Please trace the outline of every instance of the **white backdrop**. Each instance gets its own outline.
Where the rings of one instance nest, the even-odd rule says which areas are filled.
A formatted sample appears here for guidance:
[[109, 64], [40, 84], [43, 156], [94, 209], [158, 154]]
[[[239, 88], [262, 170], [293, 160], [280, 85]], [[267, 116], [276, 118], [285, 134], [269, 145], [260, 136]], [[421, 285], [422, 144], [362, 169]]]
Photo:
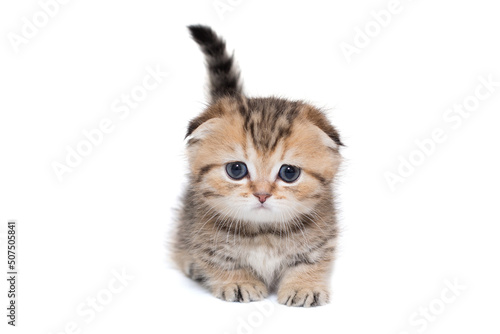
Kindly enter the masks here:
[[[498, 7], [492, 0], [448, 1], [417, 0], [297, 1], [231, 0], [184, 1], [19, 0], [1, 2], [0, 85], [0, 176], [1, 268], [6, 268], [6, 226], [9, 219], [18, 220], [19, 264], [17, 327], [7, 326], [7, 281], [1, 279], [2, 333], [382, 333], [493, 333], [499, 331], [499, 188], [500, 56]], [[186, 123], [203, 109], [206, 76], [201, 53], [184, 26], [199, 23], [208, 24], [225, 37], [242, 70], [248, 95], [275, 95], [309, 101], [328, 110], [345, 143], [344, 161], [337, 188], [342, 234], [332, 285], [332, 304], [321, 308], [299, 309], [278, 305], [274, 296], [267, 302], [240, 304], [222, 302], [180, 274], [167, 259], [166, 244], [187, 171], [183, 153]]]

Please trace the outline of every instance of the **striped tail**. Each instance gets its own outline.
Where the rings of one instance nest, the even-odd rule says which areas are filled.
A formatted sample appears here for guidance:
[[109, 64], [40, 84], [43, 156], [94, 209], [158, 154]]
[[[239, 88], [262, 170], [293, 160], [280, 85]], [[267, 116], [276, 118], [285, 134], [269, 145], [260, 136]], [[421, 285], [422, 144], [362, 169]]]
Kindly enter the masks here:
[[230, 95], [233, 96], [242, 94], [242, 87], [239, 81], [240, 73], [234, 62], [233, 55], [228, 55], [226, 48], [225, 41], [221, 38], [209, 27], [201, 25], [192, 25], [187, 27], [190, 30], [192, 38], [198, 43], [205, 56], [209, 79], [209, 83], [210, 97], [213, 102], [221, 97]]

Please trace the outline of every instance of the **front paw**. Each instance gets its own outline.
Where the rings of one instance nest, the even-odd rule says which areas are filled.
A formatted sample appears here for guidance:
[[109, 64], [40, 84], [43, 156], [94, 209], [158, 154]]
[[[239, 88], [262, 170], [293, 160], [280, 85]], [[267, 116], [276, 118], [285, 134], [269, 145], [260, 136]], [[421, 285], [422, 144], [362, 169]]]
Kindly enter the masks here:
[[243, 282], [241, 283], [237, 283], [221, 284], [212, 288], [213, 293], [216, 297], [226, 301], [235, 302], [244, 302], [259, 301], [268, 296], [268, 291], [265, 285], [261, 282]]
[[308, 287], [295, 287], [291, 286], [287, 287], [286, 286], [278, 289], [278, 302], [284, 305], [290, 306], [301, 307], [308, 307], [321, 306], [329, 303], [329, 293], [328, 289], [324, 288]]

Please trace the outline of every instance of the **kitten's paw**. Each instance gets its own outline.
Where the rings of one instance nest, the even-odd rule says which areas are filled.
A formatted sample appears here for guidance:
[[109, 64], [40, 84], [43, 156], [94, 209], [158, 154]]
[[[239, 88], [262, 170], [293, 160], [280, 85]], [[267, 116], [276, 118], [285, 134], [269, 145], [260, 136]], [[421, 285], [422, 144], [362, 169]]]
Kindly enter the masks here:
[[226, 301], [235, 302], [246, 302], [257, 301], [261, 300], [266, 297], [267, 297], [268, 293], [266, 286], [260, 282], [244, 282], [242, 283], [237, 283], [223, 284], [218, 286], [213, 289], [213, 293], [216, 297]]
[[283, 287], [278, 290], [278, 302], [283, 305], [299, 307], [308, 307], [321, 306], [329, 303], [329, 293], [328, 289], [324, 288], [312, 288], [306, 287], [302, 288], [288, 287]]

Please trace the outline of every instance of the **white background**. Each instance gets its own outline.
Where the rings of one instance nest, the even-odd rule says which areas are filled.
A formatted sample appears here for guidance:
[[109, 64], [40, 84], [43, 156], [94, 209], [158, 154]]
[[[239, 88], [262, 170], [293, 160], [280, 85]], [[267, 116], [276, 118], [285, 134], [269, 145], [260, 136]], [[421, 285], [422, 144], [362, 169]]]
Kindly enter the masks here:
[[[60, 6], [59, 11], [16, 52], [8, 36], [21, 33], [24, 22], [42, 9], [36, 0], [3, 1], [0, 10], [2, 41], [0, 45], [0, 204], [2, 273], [5, 267], [5, 229], [8, 218], [19, 221], [19, 272], [18, 327], [6, 326], [6, 280], [1, 283], [1, 333], [62, 333], [74, 321], [79, 329], [65, 333], [408, 333], [497, 333], [500, 329], [499, 213], [500, 163], [499, 158], [500, 86], [455, 129], [443, 119], [447, 109], [473, 95], [481, 76], [500, 82], [499, 7], [491, 0], [458, 1], [400, 0], [400, 12], [348, 62], [340, 47], [342, 42], [353, 44], [357, 31], [374, 20], [370, 12], [386, 9], [390, 1], [220, 1], [233, 7], [220, 16], [210, 1], [120, 1], [74, 0]], [[204, 109], [205, 71], [201, 52], [187, 34], [186, 24], [207, 23], [226, 38], [240, 65], [248, 95], [273, 95], [306, 100], [326, 109], [347, 147], [342, 150], [345, 160], [337, 187], [342, 233], [338, 258], [332, 281], [332, 304], [314, 309], [289, 308], [277, 304], [273, 295], [272, 305], [224, 303], [181, 275], [168, 261], [166, 245], [187, 171], [183, 153], [186, 123]], [[114, 121], [114, 130], [60, 182], [52, 167], [53, 161], [64, 163], [68, 146], [74, 148], [85, 138], [81, 131], [95, 129], [105, 117]], [[435, 128], [442, 128], [447, 138], [392, 191], [383, 175], [397, 172], [400, 156], [407, 158], [418, 148], [414, 141], [429, 138]], [[148, 66], [170, 73], [123, 121], [111, 110], [113, 102], [142, 83]], [[89, 322], [76, 311], [89, 298], [110, 295], [104, 290], [113, 279], [113, 272], [124, 269], [133, 279]], [[446, 280], [466, 286], [451, 303], [439, 302]], [[440, 313], [424, 326], [418, 312], [431, 306]], [[273, 311], [262, 313], [256, 305], [265, 305]], [[418, 326], [409, 319], [420, 319]]]

